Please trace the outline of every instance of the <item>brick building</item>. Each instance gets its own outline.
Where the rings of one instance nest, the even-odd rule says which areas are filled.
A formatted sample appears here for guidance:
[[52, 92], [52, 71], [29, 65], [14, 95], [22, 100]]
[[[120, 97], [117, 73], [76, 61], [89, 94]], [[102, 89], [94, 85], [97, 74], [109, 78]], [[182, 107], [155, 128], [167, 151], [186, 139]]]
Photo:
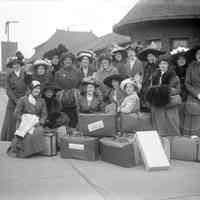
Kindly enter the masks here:
[[170, 50], [179, 46], [191, 47], [195, 43], [200, 41], [200, 0], [139, 0], [136, 4], [120, 22], [114, 26], [113, 31], [119, 34], [130, 36], [134, 42], [140, 42], [147, 45], [153, 41], [163, 50]]

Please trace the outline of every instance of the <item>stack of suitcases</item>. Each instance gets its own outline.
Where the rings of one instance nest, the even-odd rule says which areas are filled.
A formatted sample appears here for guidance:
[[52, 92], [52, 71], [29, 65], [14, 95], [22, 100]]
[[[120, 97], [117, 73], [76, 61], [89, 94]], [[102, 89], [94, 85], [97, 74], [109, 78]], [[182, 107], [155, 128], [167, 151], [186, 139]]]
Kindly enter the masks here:
[[[150, 171], [155, 170], [165, 170], [170, 168], [170, 159], [189, 161], [200, 161], [200, 137], [194, 136], [160, 137], [158, 133], [152, 128], [150, 115], [146, 114], [134, 115], [136, 114], [128, 115], [121, 115], [119, 121], [119, 116], [107, 114], [80, 114], [79, 119], [79, 130], [72, 135], [62, 136], [60, 144], [60, 156], [65, 159], [79, 159], [89, 161], [95, 161], [100, 159], [105, 162], [123, 167], [128, 168], [140, 165], [144, 165], [146, 170]], [[45, 149], [41, 154], [45, 156], [53, 156], [57, 155], [57, 144], [56, 131], [52, 130], [47, 130], [44, 135], [45, 145]]]

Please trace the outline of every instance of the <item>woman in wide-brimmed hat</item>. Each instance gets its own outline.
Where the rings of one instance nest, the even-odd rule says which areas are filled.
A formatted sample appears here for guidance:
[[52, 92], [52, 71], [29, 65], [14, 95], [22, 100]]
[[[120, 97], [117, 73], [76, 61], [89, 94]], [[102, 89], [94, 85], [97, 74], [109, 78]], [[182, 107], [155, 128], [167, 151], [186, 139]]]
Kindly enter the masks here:
[[83, 50], [85, 51], [81, 51], [77, 53], [77, 59], [79, 62], [79, 67], [78, 67], [80, 70], [82, 78], [83, 79], [93, 75], [94, 72], [96, 71], [94, 66], [93, 63], [94, 65], [94, 60], [95, 56], [94, 52], [90, 50]]
[[146, 100], [150, 103], [150, 105], [152, 117], [152, 121], [157, 131], [162, 135], [180, 135], [180, 130], [179, 107], [181, 103], [180, 91], [181, 93], [180, 82], [179, 78], [176, 74], [175, 71], [171, 68], [170, 67], [170, 56], [166, 54], [159, 57], [159, 70], [158, 68], [152, 78], [152, 83], [153, 89], [150, 89], [150, 92], [147, 92]]
[[61, 56], [63, 53], [68, 52], [68, 49], [64, 46], [66, 45], [60, 44], [57, 47], [57, 48], [52, 49], [44, 53], [43, 58], [46, 59], [50, 60], [51, 62], [51, 70], [53, 74], [54, 76], [55, 74], [58, 70], [59, 70], [61, 66], [60, 62]]
[[53, 81], [53, 77], [51, 71], [50, 73], [50, 69], [49, 71], [51, 65], [50, 64], [47, 60], [41, 59], [39, 59], [35, 61], [31, 67], [32, 74], [31, 81], [36, 80], [40, 82], [41, 86], [42, 89], [46, 83]]
[[8, 150], [8, 155], [15, 157], [21, 157], [23, 158], [31, 156], [31, 155], [41, 153], [44, 149], [44, 147], [43, 126], [46, 120], [47, 115], [46, 106], [44, 99], [41, 98], [41, 90], [40, 83], [37, 81], [32, 81], [30, 89], [30, 93], [20, 98], [18, 102], [15, 110], [15, 114], [17, 122], [17, 127], [15, 132], [15, 136]]
[[118, 74], [115, 74], [110, 76], [105, 79], [104, 80], [104, 84], [108, 86], [110, 88], [109, 97], [109, 101], [107, 106], [106, 107], [105, 111], [108, 113], [116, 113], [118, 108], [124, 99], [125, 98], [125, 94], [124, 91], [122, 91], [120, 87], [120, 83], [126, 78], [127, 78], [127, 76], [123, 76]]
[[189, 48], [182, 47], [178, 47], [170, 52], [171, 56], [171, 61], [173, 65], [173, 67], [176, 73], [180, 80], [181, 86], [181, 96], [183, 101], [186, 101], [187, 95], [187, 91], [185, 85], [186, 69], [187, 71], [189, 59], [188, 58], [187, 53], [189, 50]]
[[145, 96], [148, 89], [151, 85], [151, 82], [152, 76], [155, 72], [155, 71], [158, 67], [158, 57], [166, 52], [159, 50], [156, 44], [152, 42], [149, 46], [139, 52], [138, 57], [140, 60], [146, 62], [144, 65], [144, 73], [142, 83], [142, 88], [140, 96], [141, 102], [141, 107], [143, 111], [145, 111], [149, 112], [149, 110], [147, 104], [145, 100]]
[[116, 45], [115, 45], [111, 51], [112, 57], [112, 63], [114, 67], [116, 67], [119, 73], [119, 74], [123, 75], [127, 75], [126, 66], [125, 68], [127, 56], [126, 48]]
[[192, 61], [189, 66], [186, 73], [186, 78], [185, 82], [186, 88], [188, 92], [188, 95], [185, 107], [185, 120], [183, 130], [184, 128], [184, 134], [194, 135], [198, 135], [199, 137], [200, 129], [200, 45], [195, 45], [187, 54]]
[[139, 89], [137, 82], [133, 79], [132, 78], [128, 78], [128, 79], [123, 80], [120, 85], [122, 92], [123, 90], [126, 94], [126, 96], [123, 101], [119, 107], [119, 112], [126, 113], [138, 113], [140, 110], [140, 101], [137, 93]]
[[104, 110], [104, 106], [103, 102], [102, 97], [99, 93], [97, 88], [99, 87], [98, 83], [93, 79], [89, 77], [90, 78], [86, 79], [82, 82], [82, 86], [80, 90], [80, 94], [78, 98], [78, 108], [79, 112], [84, 113], [90, 113], [101, 112]]
[[62, 66], [60, 70], [56, 72], [55, 77], [55, 83], [62, 89], [59, 93], [58, 95], [63, 106], [62, 111], [63, 112], [68, 115], [70, 119], [69, 126], [72, 128], [76, 128], [78, 122], [77, 107], [74, 96], [76, 89], [78, 89], [80, 85], [81, 81], [81, 76], [80, 72], [75, 65], [75, 59], [76, 61], [74, 54], [70, 52], [69, 52], [62, 54], [61, 62]]
[[7, 75], [6, 80], [6, 92], [8, 96], [8, 102], [5, 116], [1, 132], [1, 140], [9, 140], [9, 141], [13, 138], [16, 124], [16, 122], [15, 118], [13, 114], [18, 100], [23, 96], [26, 94], [28, 87], [29, 81], [28, 76], [22, 69], [22, 62], [19, 58], [15, 56], [16, 57], [10, 57], [8, 60], [7, 66], [10, 70]]
[[112, 65], [112, 55], [108, 54], [101, 54], [98, 60], [99, 67], [98, 71], [93, 74], [93, 76], [100, 86], [99, 88], [103, 95], [104, 102], [108, 103], [109, 99], [109, 93], [110, 89], [103, 83], [104, 79], [112, 75], [117, 74], [118, 74], [118, 70]]

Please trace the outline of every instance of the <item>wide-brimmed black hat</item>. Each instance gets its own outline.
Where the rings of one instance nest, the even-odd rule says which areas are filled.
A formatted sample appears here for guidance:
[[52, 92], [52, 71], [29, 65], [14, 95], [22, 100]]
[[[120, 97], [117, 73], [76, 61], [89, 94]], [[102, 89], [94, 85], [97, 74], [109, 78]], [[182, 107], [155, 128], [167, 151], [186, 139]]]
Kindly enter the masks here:
[[89, 78], [85, 78], [81, 83], [82, 86], [91, 84], [92, 85], [96, 86], [94, 87], [99, 87], [100, 85], [95, 81], [96, 80], [91, 77], [87, 77]]
[[199, 44], [195, 46], [189, 50], [186, 54], [186, 55], [189, 60], [190, 61], [195, 60], [195, 56], [198, 50], [200, 50], [200, 44]]
[[47, 90], [54, 90], [52, 91], [57, 92], [62, 89], [55, 83], [54, 82], [52, 83], [48, 82], [50, 83], [46, 83], [43, 88], [43, 93]]
[[165, 54], [165, 51], [163, 51], [159, 50], [157, 46], [156, 47], [155, 43], [151, 43], [150, 45], [139, 52], [138, 57], [140, 60], [145, 61], [147, 60], [147, 56], [148, 54], [152, 54], [156, 56], [161, 56], [159, 55]]
[[126, 80], [127, 76], [123, 76], [118, 74], [113, 74], [115, 75], [108, 76], [108, 77], [104, 79], [103, 83], [108, 86], [108, 87], [113, 88], [112, 83], [113, 80], [118, 81], [120, 84], [125, 78]]

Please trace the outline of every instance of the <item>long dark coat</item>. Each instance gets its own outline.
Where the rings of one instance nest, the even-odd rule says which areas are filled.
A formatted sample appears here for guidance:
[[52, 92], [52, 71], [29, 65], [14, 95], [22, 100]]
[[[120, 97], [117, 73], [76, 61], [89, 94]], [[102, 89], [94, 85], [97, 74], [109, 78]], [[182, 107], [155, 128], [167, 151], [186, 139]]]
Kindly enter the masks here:
[[[157, 130], [160, 135], [165, 136], [173, 136], [180, 135], [180, 125], [179, 110], [179, 106], [181, 103], [181, 97], [179, 96], [180, 92], [180, 81], [175, 72], [171, 71], [168, 71], [162, 76], [160, 85], [164, 85], [169, 87], [169, 94], [170, 98], [169, 103], [165, 106], [158, 107], [151, 105], [151, 110], [153, 127]], [[161, 73], [158, 69], [156, 75], [153, 76], [152, 80], [152, 84], [155, 85], [159, 86], [159, 81]], [[159, 103], [161, 106], [165, 99], [159, 98], [160, 93], [159, 93], [151, 98], [154, 98], [155, 100], [160, 99], [161, 103], [160, 101]]]
[[176, 65], [175, 64], [174, 69], [175, 71], [180, 80], [181, 87], [181, 91], [180, 95], [181, 95], [183, 101], [186, 101], [187, 97], [187, 90], [185, 85], [186, 73], [188, 66], [187, 64], [181, 67]]
[[141, 108], [145, 110], [148, 110], [148, 105], [146, 101], [146, 98], [145, 97], [147, 92], [149, 88], [150, 86], [151, 88], [152, 82], [152, 77], [158, 67], [158, 65], [157, 64], [153, 64], [147, 63], [144, 67], [144, 73], [142, 83], [142, 88], [140, 92], [140, 94]]
[[186, 75], [185, 85], [188, 92], [188, 95], [186, 103], [187, 108], [185, 110], [185, 115], [184, 128], [188, 134], [192, 135], [195, 134], [200, 135], [200, 101], [197, 97], [199, 93], [200, 95], [200, 63], [195, 61], [194, 62], [190, 64], [187, 70]]
[[1, 132], [1, 140], [8, 141], [12, 140], [16, 126], [16, 121], [14, 116], [14, 112], [17, 102], [19, 99], [21, 97], [25, 95], [27, 91], [27, 81], [26, 83], [27, 76], [22, 70], [19, 77], [18, 78], [14, 72], [9, 73], [6, 78], [6, 91], [8, 98], [8, 102], [6, 110], [6, 112], [3, 125]]

